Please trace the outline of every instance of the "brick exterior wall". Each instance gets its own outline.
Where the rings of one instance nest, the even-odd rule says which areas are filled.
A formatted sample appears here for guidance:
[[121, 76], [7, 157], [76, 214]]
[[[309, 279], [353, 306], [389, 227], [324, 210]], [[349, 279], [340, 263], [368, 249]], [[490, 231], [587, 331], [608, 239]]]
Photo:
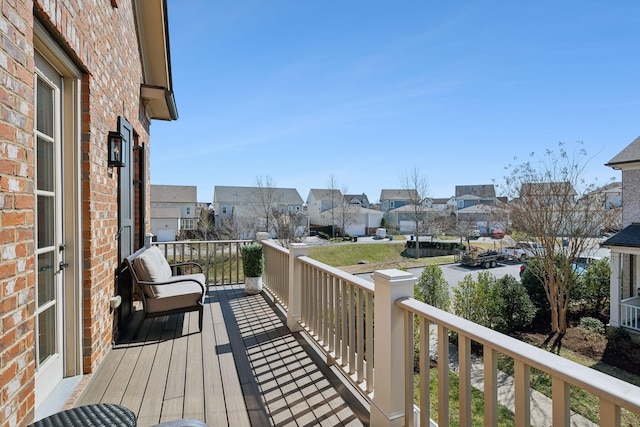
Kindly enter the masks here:
[[623, 219], [622, 228], [630, 225], [634, 222], [640, 222], [640, 169], [636, 169], [632, 170], [622, 170], [623, 196]]
[[[33, 131], [34, 125], [34, 53], [33, 30], [36, 15], [84, 73], [81, 88], [82, 217], [83, 265], [83, 373], [94, 372], [112, 345], [115, 314], [109, 309], [109, 300], [115, 289], [115, 270], [118, 264], [116, 234], [118, 230], [117, 209], [118, 170], [107, 168], [106, 136], [110, 130], [117, 130], [117, 116], [123, 116], [131, 123], [137, 135], [137, 142], [147, 147], [145, 167], [148, 171], [149, 123], [140, 102], [141, 62], [131, 2], [117, 2], [119, 7], [113, 7], [110, 1], [82, 2], [75, 0], [7, 0], [1, 2], [0, 84], [0, 426], [17, 426], [29, 424], [33, 420], [35, 400], [34, 394], [35, 354], [34, 314], [35, 308], [34, 174], [35, 160]], [[149, 178], [147, 173], [147, 202]]]

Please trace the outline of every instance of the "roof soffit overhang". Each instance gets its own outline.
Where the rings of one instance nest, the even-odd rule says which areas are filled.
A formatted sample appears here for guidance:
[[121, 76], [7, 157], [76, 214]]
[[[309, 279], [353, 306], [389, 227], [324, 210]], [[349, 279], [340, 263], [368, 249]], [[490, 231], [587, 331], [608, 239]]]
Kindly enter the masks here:
[[176, 120], [178, 116], [172, 84], [169, 37], [166, 0], [133, 0], [138, 38], [142, 65], [143, 79], [141, 86], [141, 96], [150, 119], [171, 120]]

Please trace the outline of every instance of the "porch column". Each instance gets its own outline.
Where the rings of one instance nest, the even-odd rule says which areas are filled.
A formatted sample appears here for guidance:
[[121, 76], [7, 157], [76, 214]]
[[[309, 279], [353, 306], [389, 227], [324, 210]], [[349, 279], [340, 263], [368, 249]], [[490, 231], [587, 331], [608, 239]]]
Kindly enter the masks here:
[[404, 312], [395, 306], [395, 301], [400, 298], [413, 297], [414, 293], [414, 285], [417, 280], [412, 274], [395, 269], [376, 271], [372, 274], [375, 292], [374, 317], [375, 326], [374, 331], [374, 356], [375, 364], [374, 387], [374, 394], [371, 405], [371, 426], [404, 426], [405, 384], [404, 386], [405, 364], [404, 357], [405, 349]]
[[301, 317], [302, 303], [302, 265], [295, 260], [299, 257], [308, 255], [309, 245], [302, 243], [291, 243], [289, 246], [289, 274], [288, 281], [289, 303], [287, 314], [287, 326], [292, 332], [299, 331], [302, 329], [299, 323]]
[[621, 276], [622, 272], [621, 265], [622, 258], [620, 252], [615, 252], [612, 248], [610, 255], [610, 266], [611, 270], [610, 279], [610, 317], [609, 324], [613, 327], [620, 327], [620, 312], [621, 290]]

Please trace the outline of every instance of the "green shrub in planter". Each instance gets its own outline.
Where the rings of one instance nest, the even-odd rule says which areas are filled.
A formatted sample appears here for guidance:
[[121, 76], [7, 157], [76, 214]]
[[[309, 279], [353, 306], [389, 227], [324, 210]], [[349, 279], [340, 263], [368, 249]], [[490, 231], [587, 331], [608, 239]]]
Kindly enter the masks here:
[[259, 277], [263, 275], [264, 267], [263, 248], [261, 244], [249, 244], [241, 247], [243, 269], [245, 277]]

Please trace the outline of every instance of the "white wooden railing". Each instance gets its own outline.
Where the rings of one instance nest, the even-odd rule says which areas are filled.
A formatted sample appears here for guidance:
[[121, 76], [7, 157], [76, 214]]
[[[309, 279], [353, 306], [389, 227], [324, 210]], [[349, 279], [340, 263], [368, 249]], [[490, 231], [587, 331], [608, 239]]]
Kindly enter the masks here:
[[640, 331], [640, 296], [635, 296], [630, 298], [624, 299], [620, 302], [620, 325], [635, 331]]
[[[620, 426], [620, 409], [625, 408], [640, 415], [640, 388], [633, 385], [484, 327], [410, 298], [396, 300], [395, 305], [404, 312], [405, 348], [410, 350], [405, 363], [405, 380], [406, 394], [412, 389], [413, 381], [414, 315], [418, 317], [420, 328], [420, 389], [425, 390], [425, 385], [429, 383], [429, 368], [430, 326], [435, 324], [438, 355], [438, 425], [449, 425], [448, 397], [449, 353], [449, 338], [451, 331], [458, 334], [458, 349], [460, 408], [460, 425], [471, 425], [471, 342], [479, 343], [483, 348], [485, 425], [497, 426], [498, 403], [497, 358], [498, 353], [513, 359], [515, 369], [514, 384], [515, 426], [531, 426], [531, 385], [529, 381], [530, 370], [534, 368], [548, 374], [552, 381], [552, 403], [551, 422], [547, 425], [570, 426], [570, 406], [569, 387], [577, 387], [599, 398], [600, 426]], [[430, 393], [421, 393], [419, 408], [421, 417], [420, 424], [425, 426], [430, 417], [429, 408]], [[413, 415], [413, 405], [406, 401], [405, 414]], [[407, 426], [413, 425], [410, 421]]]
[[240, 247], [253, 242], [250, 240], [216, 240], [214, 241], [185, 241], [153, 242], [152, 244], [159, 247], [170, 262], [178, 262], [193, 261], [198, 263], [203, 267], [208, 285], [215, 285], [243, 283], [244, 279], [241, 267]]
[[[263, 240], [266, 267], [264, 278], [265, 286], [285, 308], [288, 327], [293, 331], [305, 330], [325, 352], [328, 363], [340, 368], [370, 402], [372, 426], [428, 426], [431, 421], [430, 400], [438, 398], [437, 424], [445, 427], [450, 423], [449, 356], [450, 335], [457, 334], [460, 425], [471, 426], [472, 365], [477, 366], [477, 357], [471, 354], [471, 343], [477, 343], [483, 350], [481, 360], [484, 396], [484, 426], [498, 426], [498, 354], [512, 359], [514, 367], [513, 402], [516, 426], [531, 426], [533, 407], [537, 406], [530, 382], [530, 370], [536, 369], [550, 375], [552, 383], [552, 407], [547, 425], [570, 427], [570, 387], [576, 387], [596, 396], [599, 401], [599, 423], [603, 426], [620, 427], [622, 407], [640, 415], [640, 388], [428, 305], [413, 299], [415, 277], [408, 273], [393, 269], [373, 272], [373, 284], [309, 258], [307, 244], [291, 244], [287, 250], [271, 240]], [[414, 405], [414, 322], [416, 318], [419, 326], [419, 403]], [[430, 348], [437, 348], [438, 396], [429, 394]], [[174, 254], [186, 253], [173, 247]]]

